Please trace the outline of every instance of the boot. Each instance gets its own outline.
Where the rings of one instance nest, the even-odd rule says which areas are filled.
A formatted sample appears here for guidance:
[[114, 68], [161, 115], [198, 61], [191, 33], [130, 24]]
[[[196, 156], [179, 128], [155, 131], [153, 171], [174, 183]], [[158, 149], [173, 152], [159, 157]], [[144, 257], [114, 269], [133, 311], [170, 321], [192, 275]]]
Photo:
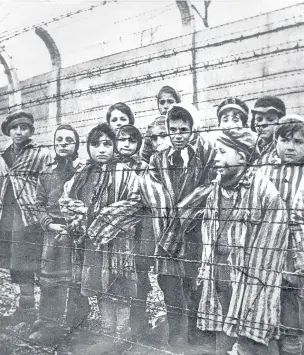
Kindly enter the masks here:
[[52, 324], [46, 324], [37, 331], [33, 333], [29, 336], [29, 341], [37, 345], [52, 345], [56, 344], [62, 339], [63, 339], [66, 334], [66, 333], [63, 328], [59, 327], [58, 325]]

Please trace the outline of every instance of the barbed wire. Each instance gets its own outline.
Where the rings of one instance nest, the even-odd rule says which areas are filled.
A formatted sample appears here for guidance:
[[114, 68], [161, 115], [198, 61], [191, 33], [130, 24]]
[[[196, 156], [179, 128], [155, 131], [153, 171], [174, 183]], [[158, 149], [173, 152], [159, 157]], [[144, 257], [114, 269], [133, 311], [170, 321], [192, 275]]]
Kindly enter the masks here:
[[[71, 79], [82, 75], [90, 77], [94, 74], [99, 75], [105, 72], [112, 72], [113, 70], [117, 70], [126, 68], [130, 66], [137, 66], [144, 63], [150, 63], [154, 60], [166, 58], [190, 51], [202, 49], [206, 46], [210, 46], [210, 44], [200, 47], [194, 47], [186, 45], [186, 50], [177, 51], [178, 47], [172, 50], [165, 50], [163, 54], [159, 55], [159, 51], [155, 53], [156, 55], [155, 57], [151, 57], [151, 54], [136, 58], [132, 58], [131, 62], [122, 61], [111, 64], [111, 66], [100, 67], [100, 66], [86, 70], [70, 74], [66, 76], [61, 78], [61, 80]], [[51, 79], [44, 82], [27, 86], [25, 86], [18, 90], [12, 90], [7, 92], [10, 94], [29, 88], [36, 87], [41, 87], [44, 85], [49, 84], [56, 81], [55, 79]], [[217, 61], [221, 62], [224, 58], [220, 57], [215, 59], [212, 59], [212, 61]], [[242, 54], [247, 53], [254, 52], [255, 50], [245, 51], [238, 54]], [[300, 39], [286, 43], [300, 42], [302, 40]], [[304, 22], [295, 24], [295, 26], [303, 25]], [[137, 58], [145, 58], [142, 63]], [[235, 57], [237, 54], [232, 54], [232, 55], [225, 57]], [[237, 57], [236, 60], [237, 61], [241, 60], [241, 58]], [[222, 39], [224, 36], [220, 36], [217, 38]], [[235, 38], [230, 41], [235, 43]], [[258, 51], [263, 49], [263, 48], [257, 48]], [[167, 51], [171, 52], [171, 54], [166, 54]], [[5, 93], [0, 95], [0, 97], [7, 94]], [[269, 46], [264, 48], [269, 50]], [[259, 56], [259, 54], [255, 53], [255, 56]], [[294, 20], [294, 17], [288, 18]], [[256, 37], [260, 36], [259, 32]], [[244, 40], [245, 36], [240, 39]], [[287, 18], [283, 21], [289, 20]], [[271, 24], [278, 24], [275, 22]], [[279, 44], [273, 47], [281, 45]], [[237, 32], [241, 33], [242, 31]], [[183, 45], [182, 48], [185, 48]], [[302, 16], [298, 16], [301, 18]]]

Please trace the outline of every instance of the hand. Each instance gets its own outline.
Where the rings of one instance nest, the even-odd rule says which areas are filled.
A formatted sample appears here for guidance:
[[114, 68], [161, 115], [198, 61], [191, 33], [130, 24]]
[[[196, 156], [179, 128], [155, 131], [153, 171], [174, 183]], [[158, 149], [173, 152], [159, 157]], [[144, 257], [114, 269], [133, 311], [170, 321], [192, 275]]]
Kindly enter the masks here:
[[66, 232], [66, 226], [61, 224], [50, 223], [48, 226], [48, 229], [51, 231], [59, 233]]

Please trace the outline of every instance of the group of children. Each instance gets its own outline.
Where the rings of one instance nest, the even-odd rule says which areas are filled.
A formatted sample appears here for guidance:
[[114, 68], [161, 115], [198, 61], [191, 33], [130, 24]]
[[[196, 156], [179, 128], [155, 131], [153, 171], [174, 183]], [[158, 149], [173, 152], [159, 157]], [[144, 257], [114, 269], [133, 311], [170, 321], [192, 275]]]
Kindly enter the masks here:
[[[237, 98], [228, 98], [218, 106], [217, 113], [219, 126], [218, 133], [212, 143], [206, 132], [198, 130], [200, 113], [193, 105], [181, 102], [179, 94], [171, 86], [164, 86], [156, 97], [160, 114], [147, 129], [144, 139], [134, 124], [134, 116], [128, 105], [120, 102], [111, 106], [106, 114], [106, 122], [93, 127], [86, 140], [87, 160], [85, 164], [78, 163], [79, 135], [71, 125], [61, 125], [55, 130], [54, 141], [55, 159], [51, 159], [49, 149], [33, 144], [34, 120], [31, 114], [21, 111], [9, 115], [2, 124], [2, 132], [11, 138], [13, 144], [2, 154], [0, 187], [1, 211], [1, 266], [10, 269], [12, 280], [20, 286], [19, 306], [13, 316], [2, 316], [1, 323], [10, 325], [26, 322], [31, 324], [30, 341], [39, 344], [58, 342], [67, 327], [84, 326], [90, 311], [89, 297], [97, 296], [102, 332], [115, 338], [141, 341], [148, 335], [145, 317], [147, 295], [150, 290], [149, 272], [153, 266], [166, 303], [169, 334], [168, 347], [184, 350], [187, 343], [196, 344], [209, 343], [218, 355], [226, 354], [233, 349], [239, 354], [301, 354], [301, 278], [304, 268], [304, 180], [302, 171], [304, 159], [304, 117], [287, 114], [284, 102], [277, 97], [265, 96], [257, 100], [252, 111], [251, 130], [248, 126], [249, 109], [245, 102]], [[35, 308], [34, 287], [38, 279], [41, 295], [38, 315]]]

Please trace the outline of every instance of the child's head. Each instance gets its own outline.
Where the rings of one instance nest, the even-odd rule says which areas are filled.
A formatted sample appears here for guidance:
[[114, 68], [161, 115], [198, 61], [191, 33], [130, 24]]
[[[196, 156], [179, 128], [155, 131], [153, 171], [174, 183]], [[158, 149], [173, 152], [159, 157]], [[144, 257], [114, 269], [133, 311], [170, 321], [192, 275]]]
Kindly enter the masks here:
[[237, 98], [228, 98], [221, 103], [218, 107], [217, 111], [218, 123], [219, 127], [226, 129], [236, 128], [247, 127], [249, 109], [245, 102]]
[[126, 124], [134, 125], [134, 115], [132, 111], [128, 105], [124, 103], [120, 102], [112, 105], [108, 110], [106, 115], [106, 119], [108, 124], [111, 128], [114, 131], [123, 125], [128, 125]]
[[10, 137], [15, 145], [20, 145], [27, 141], [31, 137], [34, 132], [34, 120], [33, 115], [29, 113], [24, 111], [17, 111], [17, 112], [10, 114], [1, 125], [2, 131], [4, 134]]
[[260, 139], [265, 142], [271, 142], [274, 138], [274, 133], [276, 129], [279, 119], [286, 114], [286, 110], [285, 105], [283, 101], [277, 97], [273, 96], [265, 96], [257, 100], [252, 110], [252, 114], [251, 129], [255, 132], [257, 132]]
[[180, 103], [181, 99], [179, 94], [175, 89], [170, 86], [163, 86], [159, 92], [157, 96], [157, 102], [159, 111], [161, 115], [166, 115], [169, 110], [172, 106], [173, 104]]
[[93, 128], [90, 132], [88, 136], [87, 146], [87, 150], [90, 158], [96, 163], [100, 165], [107, 163], [112, 159], [114, 152], [115, 134], [107, 124], [103, 123]]
[[192, 132], [193, 125], [194, 123], [193, 118], [189, 111], [182, 107], [177, 105], [171, 108], [168, 112], [167, 119], [167, 129], [170, 136], [170, 139], [175, 149], [180, 150], [184, 148], [188, 145]]
[[229, 183], [229, 181], [233, 181], [235, 177], [240, 176], [243, 171], [245, 171], [247, 165], [253, 161], [257, 157], [256, 142], [256, 138], [253, 132], [248, 129], [230, 129], [222, 132], [217, 138], [215, 146], [216, 146], [215, 167], [221, 176], [222, 182]]
[[158, 150], [159, 147], [164, 145], [166, 142], [168, 134], [167, 132], [166, 125], [166, 117], [164, 116], [159, 116], [154, 120], [152, 124], [148, 126], [147, 134], [151, 141], [154, 151]]
[[142, 143], [142, 137], [140, 131], [135, 127], [131, 125], [125, 125], [121, 127], [117, 130], [116, 137], [116, 148], [119, 154], [123, 156], [131, 156], [138, 152], [140, 150]]
[[281, 159], [283, 163], [291, 164], [295, 164], [299, 163], [304, 162], [304, 118], [300, 116], [294, 115], [289, 115], [284, 117], [279, 120], [279, 124], [276, 129], [275, 133], [276, 145], [277, 154]]
[[67, 124], [64, 124], [57, 127], [54, 136], [54, 146], [55, 152], [57, 157], [66, 158], [70, 157], [74, 160], [78, 157], [79, 141], [79, 136], [76, 130], [72, 126]]

